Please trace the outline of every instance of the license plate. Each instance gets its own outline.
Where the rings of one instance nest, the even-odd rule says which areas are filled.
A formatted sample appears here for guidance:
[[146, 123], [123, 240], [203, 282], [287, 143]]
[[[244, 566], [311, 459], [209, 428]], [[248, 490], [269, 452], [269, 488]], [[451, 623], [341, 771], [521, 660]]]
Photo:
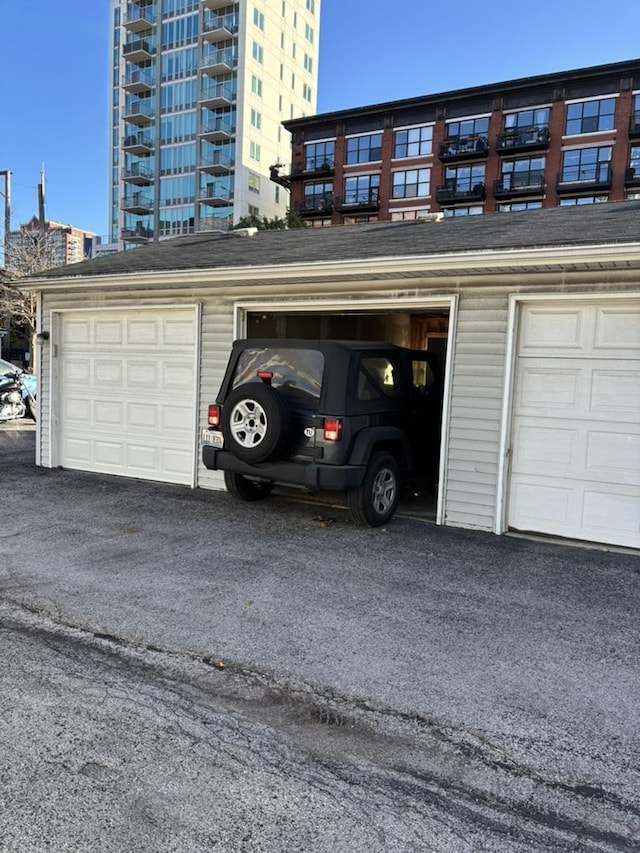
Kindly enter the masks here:
[[220, 449], [223, 448], [224, 440], [222, 432], [213, 430], [202, 430], [201, 440], [203, 444], [208, 444]]

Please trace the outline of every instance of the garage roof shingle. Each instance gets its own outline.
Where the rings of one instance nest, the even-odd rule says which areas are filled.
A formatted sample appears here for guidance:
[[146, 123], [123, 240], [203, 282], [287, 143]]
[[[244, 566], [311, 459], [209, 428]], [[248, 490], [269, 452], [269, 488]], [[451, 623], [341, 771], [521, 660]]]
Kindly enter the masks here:
[[32, 277], [40, 279], [71, 278], [148, 272], [277, 266], [290, 264], [422, 256], [483, 251], [553, 247], [571, 247], [640, 242], [640, 200], [500, 214], [490, 214], [424, 221], [390, 222], [351, 226], [295, 229], [286, 231], [260, 231], [249, 237], [232, 232], [207, 232], [147, 244], [138, 248], [71, 265], [51, 269]]

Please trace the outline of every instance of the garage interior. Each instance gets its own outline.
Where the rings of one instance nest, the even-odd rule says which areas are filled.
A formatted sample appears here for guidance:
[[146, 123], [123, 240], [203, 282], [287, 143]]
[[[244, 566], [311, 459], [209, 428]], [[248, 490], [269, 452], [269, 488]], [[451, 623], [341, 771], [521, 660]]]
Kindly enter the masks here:
[[[398, 311], [380, 310], [324, 312], [306, 310], [283, 312], [247, 311], [246, 316], [246, 337], [251, 338], [297, 339], [314, 340], [323, 339], [389, 342], [404, 347], [417, 350], [426, 350], [435, 353], [444, 379], [449, 320], [449, 309], [436, 308], [422, 311]], [[437, 473], [435, 477], [418, 485], [411, 483], [405, 484], [398, 512], [435, 521], [438, 492]], [[320, 494], [312, 500], [321, 505], [347, 506], [343, 494]], [[434, 470], [437, 472], [440, 449], [440, 436], [434, 450]], [[291, 495], [291, 490], [281, 489], [282, 493]]]

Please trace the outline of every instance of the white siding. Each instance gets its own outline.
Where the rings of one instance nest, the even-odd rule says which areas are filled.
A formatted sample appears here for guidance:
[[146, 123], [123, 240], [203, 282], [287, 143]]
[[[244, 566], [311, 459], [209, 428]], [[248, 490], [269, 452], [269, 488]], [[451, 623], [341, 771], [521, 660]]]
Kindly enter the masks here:
[[490, 530], [494, 527], [497, 493], [500, 431], [502, 411], [508, 304], [507, 292], [486, 294], [468, 289], [460, 294], [454, 355], [445, 503], [445, 524]]

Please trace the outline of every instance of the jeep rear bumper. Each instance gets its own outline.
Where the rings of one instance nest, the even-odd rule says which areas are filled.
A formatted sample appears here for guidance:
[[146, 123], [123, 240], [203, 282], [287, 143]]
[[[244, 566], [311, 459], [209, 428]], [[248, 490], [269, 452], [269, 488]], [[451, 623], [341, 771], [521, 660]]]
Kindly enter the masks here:
[[203, 463], [207, 469], [229, 471], [278, 483], [302, 486], [314, 491], [325, 489], [345, 491], [361, 485], [367, 468], [363, 465], [329, 465], [312, 462], [305, 463], [301, 462], [275, 461], [256, 464], [249, 464], [240, 460], [231, 453], [208, 445], [203, 445], [202, 450]]

